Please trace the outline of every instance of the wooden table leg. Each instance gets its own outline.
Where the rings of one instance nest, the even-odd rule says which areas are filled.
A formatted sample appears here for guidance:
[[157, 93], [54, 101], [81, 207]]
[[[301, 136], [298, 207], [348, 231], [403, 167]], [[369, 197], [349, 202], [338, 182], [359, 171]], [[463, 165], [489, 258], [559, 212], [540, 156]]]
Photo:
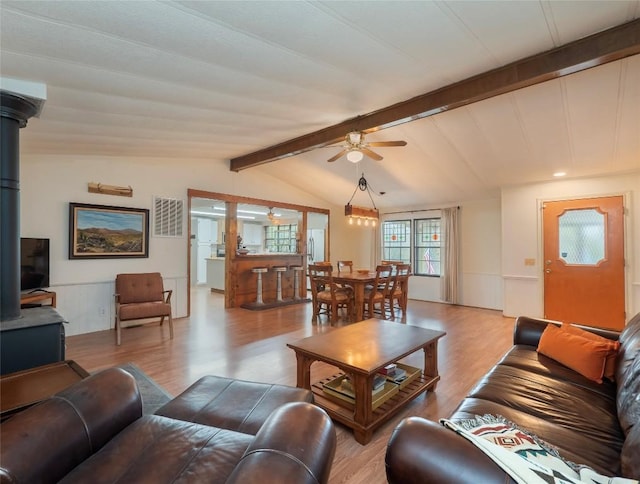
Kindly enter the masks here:
[[296, 351], [297, 367], [297, 387], [307, 389], [311, 389], [310, 378], [310, 369], [311, 365], [315, 360], [297, 352]]
[[[438, 367], [437, 341], [433, 341], [424, 347], [424, 374], [426, 377], [430, 377], [434, 378], [439, 376]], [[431, 390], [435, 390], [437, 385], [437, 381], [432, 384]]]
[[363, 309], [364, 305], [364, 297], [365, 283], [353, 281], [354, 293], [355, 317], [355, 322], [363, 321], [364, 317]]
[[367, 431], [354, 429], [354, 432], [353, 430], [355, 440], [362, 445], [366, 445], [367, 444], [372, 440], [373, 432], [372, 430]]
[[354, 388], [355, 400], [354, 421], [357, 427], [361, 428], [354, 428], [354, 435], [357, 441], [364, 445], [370, 441], [372, 437], [372, 430], [362, 430], [368, 426], [372, 419], [372, 391], [373, 375], [369, 376], [357, 374], [351, 374], [352, 383]]

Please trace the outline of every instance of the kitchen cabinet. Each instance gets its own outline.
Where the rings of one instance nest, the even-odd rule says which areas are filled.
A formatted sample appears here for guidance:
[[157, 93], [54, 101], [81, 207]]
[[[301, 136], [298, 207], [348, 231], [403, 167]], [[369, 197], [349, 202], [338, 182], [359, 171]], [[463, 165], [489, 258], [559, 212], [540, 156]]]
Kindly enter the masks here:
[[263, 226], [258, 224], [244, 223], [243, 228], [243, 245], [262, 246], [263, 242]]
[[225, 257], [213, 257], [211, 258], [207, 258], [207, 285], [211, 290], [218, 291], [225, 291]]

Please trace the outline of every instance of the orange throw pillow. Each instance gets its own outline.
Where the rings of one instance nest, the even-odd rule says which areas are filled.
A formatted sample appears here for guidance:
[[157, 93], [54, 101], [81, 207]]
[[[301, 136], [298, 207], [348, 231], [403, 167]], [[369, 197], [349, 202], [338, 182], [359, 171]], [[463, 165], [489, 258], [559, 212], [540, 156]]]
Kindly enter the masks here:
[[606, 359], [610, 351], [607, 343], [598, 342], [564, 331], [553, 324], [548, 324], [541, 336], [537, 350], [540, 353], [555, 360], [591, 380], [601, 384], [604, 371]]
[[615, 381], [615, 366], [617, 355], [620, 345], [618, 341], [611, 340], [601, 336], [563, 322], [562, 327], [564, 331], [589, 339], [593, 341], [597, 341], [609, 344], [610, 348], [610, 352], [606, 359], [605, 368], [603, 376], [611, 381]]

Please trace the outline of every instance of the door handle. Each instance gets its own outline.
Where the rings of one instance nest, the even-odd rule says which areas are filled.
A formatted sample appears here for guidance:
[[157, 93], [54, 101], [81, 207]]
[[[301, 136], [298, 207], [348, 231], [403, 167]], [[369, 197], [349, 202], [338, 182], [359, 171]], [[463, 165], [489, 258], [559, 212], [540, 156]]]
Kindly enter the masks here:
[[548, 274], [552, 272], [551, 269], [546, 269], [545, 272], [546, 273]]

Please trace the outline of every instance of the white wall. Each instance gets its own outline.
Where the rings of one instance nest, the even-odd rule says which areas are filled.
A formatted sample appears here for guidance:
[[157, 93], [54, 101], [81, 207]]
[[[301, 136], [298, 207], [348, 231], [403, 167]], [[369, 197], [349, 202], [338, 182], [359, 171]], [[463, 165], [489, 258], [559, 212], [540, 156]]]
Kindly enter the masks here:
[[[75, 202], [151, 209], [154, 195], [183, 199], [186, 207], [187, 189], [192, 188], [329, 209], [328, 204], [277, 180], [251, 170], [235, 173], [230, 171], [225, 161], [101, 157], [91, 156], [22, 155], [21, 160], [20, 198], [21, 236], [51, 238], [51, 288], [57, 292], [57, 309], [70, 323], [66, 328], [67, 334], [71, 335], [113, 328], [114, 314], [113, 294], [115, 274], [122, 272], [141, 272], [158, 271], [162, 273], [167, 288], [173, 289], [174, 317], [186, 316], [188, 291], [187, 268], [187, 241], [186, 224], [183, 238], [168, 238], [150, 237], [149, 258], [138, 259], [88, 260], [68, 260], [69, 202]], [[88, 193], [86, 186], [90, 182], [133, 187], [133, 198]]]
[[347, 218], [344, 215], [344, 206], [332, 208], [331, 223], [331, 260], [335, 263], [339, 260], [349, 260], [353, 261], [354, 269], [375, 267], [376, 261], [376, 246], [378, 238], [377, 230], [369, 226], [350, 225]]
[[[21, 236], [51, 238], [51, 286], [58, 294], [58, 310], [71, 324], [66, 328], [69, 335], [107, 329], [113, 326], [113, 282], [118, 272], [160, 271], [165, 279], [165, 286], [174, 290], [174, 316], [186, 316], [188, 288], [187, 273], [187, 233], [180, 239], [150, 237], [150, 255], [148, 259], [68, 260], [68, 203], [75, 202], [134, 207], [151, 209], [153, 195], [187, 199], [187, 188], [193, 188], [330, 209], [331, 260], [353, 260], [356, 267], [373, 267], [379, 258], [379, 230], [348, 224], [341, 207], [332, 206], [284, 183], [251, 170], [233, 174], [224, 161], [156, 159], [125, 159], [105, 157], [23, 155], [21, 161]], [[628, 277], [627, 308], [629, 316], [640, 311], [640, 188], [640, 172], [630, 175], [538, 184], [503, 189], [501, 199], [449, 204], [461, 206], [461, 282], [462, 304], [504, 310], [505, 315], [542, 315], [542, 297], [540, 224], [538, 207], [541, 200], [577, 196], [625, 195], [627, 240], [626, 251]], [[410, 299], [440, 301], [439, 279], [413, 276], [410, 285]], [[132, 186], [134, 194], [132, 198], [87, 193], [87, 184], [92, 181], [113, 185]], [[536, 266], [524, 266], [524, 258], [535, 258]]]
[[[640, 311], [640, 205], [640, 173], [576, 180], [557, 181], [502, 189], [502, 262], [504, 282], [504, 314], [508, 316], [527, 315], [537, 317], [543, 317], [542, 236], [542, 229], [540, 205], [542, 201], [575, 197], [582, 198], [615, 195], [624, 195], [625, 205], [625, 253], [627, 276], [627, 319]], [[533, 258], [537, 263], [533, 266], [524, 266], [524, 258]]]
[[[460, 256], [460, 304], [464, 305], [494, 309], [502, 309], [503, 305], [502, 295], [501, 246], [501, 209], [500, 200], [496, 199], [459, 203], [452, 202], [446, 206], [460, 206], [461, 251]], [[412, 276], [409, 285], [409, 299], [441, 302], [440, 279], [436, 277]], [[410, 212], [421, 209], [413, 207], [387, 210], [389, 212], [401, 212], [383, 216], [383, 220], [397, 220], [430, 216], [439, 216], [440, 210]]]
[[499, 199], [487, 200], [461, 204], [461, 293], [463, 305], [496, 309], [503, 309], [503, 290], [501, 260], [502, 251], [501, 234], [501, 205]]

